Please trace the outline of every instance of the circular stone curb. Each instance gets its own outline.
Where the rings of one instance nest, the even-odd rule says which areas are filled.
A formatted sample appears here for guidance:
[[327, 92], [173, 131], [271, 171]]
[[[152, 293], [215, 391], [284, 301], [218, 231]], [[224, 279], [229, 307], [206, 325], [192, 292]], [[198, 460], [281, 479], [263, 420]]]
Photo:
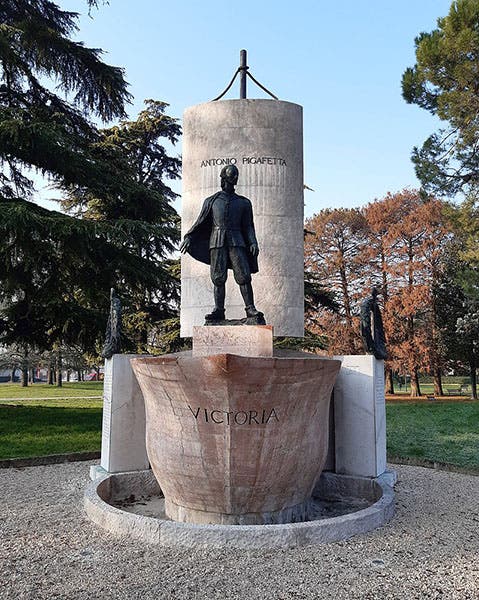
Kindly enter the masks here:
[[336, 517], [297, 523], [266, 525], [198, 525], [145, 516], [125, 511], [111, 505], [107, 501], [120, 491], [129, 494], [158, 494], [159, 487], [149, 470], [116, 474], [109, 474], [90, 483], [84, 493], [84, 506], [87, 514], [94, 523], [115, 534], [162, 546], [204, 547], [254, 549], [269, 549], [321, 544], [341, 540], [376, 529], [390, 520], [394, 513], [394, 492], [386, 477], [371, 479], [339, 475], [331, 473], [323, 474], [317, 488], [328, 489], [362, 497], [376, 496], [376, 501], [366, 508]]

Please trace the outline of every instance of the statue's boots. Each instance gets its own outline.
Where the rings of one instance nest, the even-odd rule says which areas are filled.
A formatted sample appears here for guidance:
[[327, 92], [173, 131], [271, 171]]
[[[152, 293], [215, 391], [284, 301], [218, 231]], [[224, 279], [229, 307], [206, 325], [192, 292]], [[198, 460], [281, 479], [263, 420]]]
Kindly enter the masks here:
[[261, 312], [257, 310], [253, 304], [252, 304], [245, 307], [246, 314], [248, 318], [258, 317], [261, 316], [265, 316]]
[[212, 312], [204, 316], [207, 321], [221, 321], [225, 319], [225, 309], [215, 308]]

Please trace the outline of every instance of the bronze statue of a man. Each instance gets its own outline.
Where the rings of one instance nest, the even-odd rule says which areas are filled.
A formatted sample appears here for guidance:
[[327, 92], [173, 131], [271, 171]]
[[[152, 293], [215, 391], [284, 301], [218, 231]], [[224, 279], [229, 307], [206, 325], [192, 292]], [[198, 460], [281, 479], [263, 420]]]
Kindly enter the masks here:
[[225, 286], [229, 267], [233, 270], [234, 278], [240, 289], [244, 303], [248, 323], [264, 324], [264, 315], [255, 308], [250, 274], [258, 272], [257, 258], [259, 250], [254, 228], [252, 206], [250, 200], [235, 193], [239, 173], [236, 165], [227, 165], [220, 173], [222, 190], [205, 199], [200, 213], [196, 221], [186, 234], [180, 248], [181, 253], [187, 252], [195, 259], [210, 265], [211, 278], [213, 283], [215, 307], [211, 313], [205, 316], [207, 323], [223, 321], [225, 317]]
[[105, 342], [102, 351], [102, 357], [110, 359], [115, 354], [120, 353], [121, 347], [121, 331], [122, 311], [121, 302], [113, 287], [110, 292], [110, 311], [107, 323]]
[[385, 336], [382, 318], [377, 298], [378, 294], [377, 288], [373, 287], [371, 292], [371, 296], [362, 301], [360, 309], [360, 331], [364, 347], [366, 352], [374, 355], [376, 359], [383, 360], [387, 359], [387, 353]]

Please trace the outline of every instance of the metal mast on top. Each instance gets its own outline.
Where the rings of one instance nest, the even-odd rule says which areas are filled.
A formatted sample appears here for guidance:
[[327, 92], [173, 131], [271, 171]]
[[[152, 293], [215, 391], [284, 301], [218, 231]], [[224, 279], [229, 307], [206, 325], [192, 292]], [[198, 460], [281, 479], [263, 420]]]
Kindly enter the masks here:
[[239, 69], [241, 74], [240, 77], [240, 99], [247, 99], [247, 72], [248, 68], [247, 63], [247, 51], [243, 49], [240, 52], [240, 64]]
[[249, 67], [247, 65], [247, 51], [243, 49], [240, 52], [240, 65], [234, 74], [229, 84], [223, 92], [211, 101], [218, 101], [227, 93], [233, 84], [239, 72], [240, 74], [240, 99], [247, 99], [247, 77], [251, 78], [254, 83], [274, 99], [278, 101], [278, 97], [271, 92], [255, 79], [249, 71]]

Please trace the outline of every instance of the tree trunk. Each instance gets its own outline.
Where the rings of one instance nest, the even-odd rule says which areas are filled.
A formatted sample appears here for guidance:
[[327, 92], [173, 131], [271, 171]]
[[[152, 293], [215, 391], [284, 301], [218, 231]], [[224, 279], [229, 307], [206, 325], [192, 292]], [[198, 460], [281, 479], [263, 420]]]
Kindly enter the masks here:
[[413, 373], [411, 375], [411, 390], [410, 397], [417, 397], [421, 396], [421, 392], [419, 378], [419, 374], [417, 369], [414, 369]]
[[346, 274], [346, 270], [344, 264], [345, 261], [343, 252], [341, 254], [341, 263], [339, 270], [343, 300], [343, 304], [347, 328], [347, 342], [348, 346], [347, 351], [348, 354], [354, 354], [355, 352], [354, 331], [352, 315], [350, 295], [349, 293], [348, 282]]
[[394, 387], [393, 371], [391, 367], [386, 367], [385, 372], [385, 393], [388, 394], [395, 394]]
[[62, 355], [61, 350], [58, 350], [57, 357], [57, 387], [62, 387], [63, 382], [62, 379]]
[[437, 367], [434, 371], [434, 392], [435, 396], [444, 396], [444, 394], [442, 384], [442, 379], [441, 370]]
[[[415, 354], [410, 354], [408, 362], [408, 368], [411, 369], [410, 380], [411, 388], [410, 397], [417, 397], [421, 395], [419, 380], [418, 368], [416, 367]], [[414, 260], [413, 243], [410, 237], [408, 243], [408, 290], [411, 298], [414, 284]], [[410, 314], [407, 318], [407, 338], [413, 348], [415, 347], [414, 339], [415, 327], [414, 316]]]
[[30, 372], [31, 374], [31, 383], [33, 384], [35, 381], [35, 368], [31, 368]]
[[67, 369], [66, 374], [66, 381], [70, 383], [71, 371], [70, 369]]
[[77, 370], [77, 379], [79, 383], [81, 380], [81, 371], [79, 370]]
[[52, 363], [50, 363], [48, 369], [48, 383], [49, 385], [53, 385], [54, 384], [53, 377], [53, 367]]
[[470, 366], [471, 393], [471, 399], [476, 400], [478, 399], [477, 388], [476, 362], [475, 357], [471, 357], [469, 362]]
[[28, 353], [26, 349], [25, 352], [22, 358], [22, 368], [21, 366], [22, 374], [22, 387], [28, 387], [28, 379], [29, 375], [28, 362]]
[[11, 370], [10, 381], [11, 382], [13, 383], [15, 379], [15, 374], [17, 369], [16, 366], [12, 366]]

